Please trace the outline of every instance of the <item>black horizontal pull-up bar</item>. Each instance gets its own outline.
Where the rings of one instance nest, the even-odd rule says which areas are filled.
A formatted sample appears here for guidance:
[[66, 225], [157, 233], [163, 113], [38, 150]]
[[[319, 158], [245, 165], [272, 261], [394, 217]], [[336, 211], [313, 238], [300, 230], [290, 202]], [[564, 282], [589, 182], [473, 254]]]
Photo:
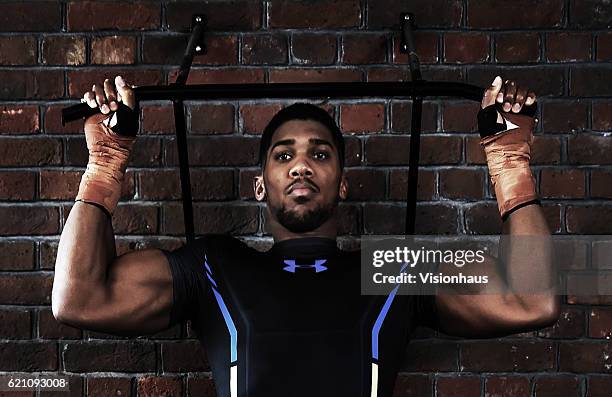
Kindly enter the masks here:
[[[419, 150], [423, 97], [452, 97], [480, 101], [484, 92], [483, 88], [469, 84], [454, 82], [433, 82], [422, 80], [418, 58], [413, 41], [414, 15], [407, 13], [400, 15], [400, 24], [402, 28], [402, 45], [400, 50], [408, 54], [411, 77], [411, 82], [356, 82], [244, 84], [219, 84], [185, 85], [192, 64], [193, 56], [203, 54], [205, 50], [203, 36], [206, 16], [197, 14], [192, 16], [192, 32], [176, 82], [166, 86], [144, 86], [134, 88], [136, 101], [171, 100], [174, 105], [174, 111], [185, 226], [185, 231], [187, 242], [193, 241], [195, 237], [189, 173], [185, 117], [182, 100], [278, 99], [303, 98], [335, 99], [340, 98], [412, 98], [412, 108], [411, 135], [405, 230], [408, 235], [414, 234], [416, 213], [416, 193], [418, 180]], [[83, 103], [62, 109], [62, 124], [99, 113], [99, 108], [92, 109], [87, 104]]]
[[[484, 88], [464, 83], [450, 82], [434, 82], [421, 80], [412, 82], [342, 82], [320, 83], [224, 84], [211, 84], [193, 85], [143, 86], [134, 88], [136, 101], [165, 100], [188, 100], [251, 99], [318, 98], [356, 98], [379, 97], [440, 97], [445, 96], [465, 98], [471, 100], [480, 101], [484, 92]], [[71, 106], [62, 110], [62, 122], [68, 122], [90, 116], [99, 112], [99, 108], [93, 109], [84, 103]]]

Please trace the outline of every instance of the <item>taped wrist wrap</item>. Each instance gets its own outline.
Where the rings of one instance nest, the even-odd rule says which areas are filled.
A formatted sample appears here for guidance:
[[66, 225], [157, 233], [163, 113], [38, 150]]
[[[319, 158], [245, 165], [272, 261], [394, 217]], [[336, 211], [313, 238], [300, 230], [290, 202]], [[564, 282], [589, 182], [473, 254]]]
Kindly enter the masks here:
[[103, 123], [109, 115], [100, 115], [92, 122], [86, 123], [85, 130], [87, 145], [89, 152], [89, 160], [86, 170], [82, 176], [76, 200], [100, 205], [112, 216], [121, 194], [121, 189], [130, 151], [135, 141], [135, 137], [119, 135]]
[[517, 207], [537, 200], [536, 185], [535, 180], [529, 166], [531, 147], [533, 140], [533, 131], [535, 124], [534, 118], [521, 114], [503, 114], [505, 121], [504, 125], [498, 123], [493, 127], [487, 121], [491, 119], [491, 111], [497, 119], [496, 107], [492, 105], [479, 111], [479, 126], [482, 137], [480, 143], [483, 147], [486, 155], [490, 178], [496, 197], [500, 214], [505, 219], [508, 214]]

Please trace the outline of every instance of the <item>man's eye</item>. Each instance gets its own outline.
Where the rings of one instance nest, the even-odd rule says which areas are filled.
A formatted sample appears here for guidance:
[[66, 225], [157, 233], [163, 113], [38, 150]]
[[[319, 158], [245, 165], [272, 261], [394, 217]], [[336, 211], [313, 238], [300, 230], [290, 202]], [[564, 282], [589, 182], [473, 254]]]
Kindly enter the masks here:
[[325, 159], [329, 158], [329, 154], [327, 152], [321, 151], [317, 151], [319, 152], [315, 152], [314, 156], [318, 159]]
[[[278, 160], [282, 161], [290, 159], [290, 154], [287, 152], [284, 152], [277, 154], [275, 157], [276, 160]], [[285, 156], [287, 157], [284, 157]]]

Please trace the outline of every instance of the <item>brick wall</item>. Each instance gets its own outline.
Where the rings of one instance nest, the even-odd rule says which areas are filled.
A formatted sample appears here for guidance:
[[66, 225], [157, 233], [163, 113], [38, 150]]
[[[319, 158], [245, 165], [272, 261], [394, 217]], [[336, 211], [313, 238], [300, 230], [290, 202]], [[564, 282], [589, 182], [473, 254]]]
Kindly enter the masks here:
[[[52, 317], [49, 305], [57, 243], [87, 160], [81, 122], [62, 127], [59, 120], [60, 108], [75, 102], [91, 84], [120, 73], [137, 85], [164, 84], [175, 79], [193, 12], [205, 13], [209, 18], [208, 55], [197, 58], [188, 83], [242, 83], [338, 81], [398, 81], [410, 79], [406, 56], [399, 53], [398, 13], [414, 11], [420, 29], [416, 37], [424, 78], [487, 85], [497, 73], [530, 86], [539, 96], [540, 116], [532, 163], [551, 229], [557, 234], [612, 234], [612, 65], [612, 6], [605, 0], [517, 0], [510, 2], [487, 0], [347, 0], [295, 1], [259, 0], [192, 2], [158, 1], [5, 1], [0, 3], [0, 283], [0, 372], [62, 372], [71, 378], [71, 396], [90, 395], [213, 395], [208, 362], [187, 324], [147, 338], [123, 339], [59, 325]], [[422, 330], [409, 347], [396, 390], [396, 396], [607, 396], [612, 385], [612, 313], [610, 297], [591, 299], [576, 297], [566, 301], [558, 325], [541, 331], [498, 340], [460, 341]], [[257, 135], [282, 101], [242, 101], [238, 102], [186, 102], [190, 130], [189, 144], [197, 233], [228, 232], [265, 245], [271, 241], [265, 231], [263, 208], [253, 200], [251, 177], [256, 171]], [[501, 229], [474, 123], [477, 103], [454, 100], [426, 100], [424, 109], [417, 233], [497, 234]], [[342, 234], [401, 233], [408, 159], [410, 114], [409, 101], [380, 99], [325, 101], [346, 134], [351, 200], [343, 204]], [[171, 105], [151, 102], [142, 104], [143, 128], [130, 162], [121, 204], [113, 221], [119, 252], [153, 246], [171, 248], [180, 245], [183, 228]]]

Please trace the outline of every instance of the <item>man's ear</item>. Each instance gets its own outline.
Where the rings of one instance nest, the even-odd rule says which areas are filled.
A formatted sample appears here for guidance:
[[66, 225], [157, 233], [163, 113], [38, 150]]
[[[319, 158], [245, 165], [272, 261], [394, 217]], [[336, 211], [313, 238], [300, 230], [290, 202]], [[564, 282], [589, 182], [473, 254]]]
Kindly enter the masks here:
[[345, 201], [348, 196], [348, 180], [343, 171], [341, 178], [338, 194], [341, 199]]
[[265, 184], [264, 183], [263, 177], [262, 175], [258, 175], [253, 178], [253, 186], [255, 197], [257, 201], [261, 201], [265, 200], [266, 196]]

